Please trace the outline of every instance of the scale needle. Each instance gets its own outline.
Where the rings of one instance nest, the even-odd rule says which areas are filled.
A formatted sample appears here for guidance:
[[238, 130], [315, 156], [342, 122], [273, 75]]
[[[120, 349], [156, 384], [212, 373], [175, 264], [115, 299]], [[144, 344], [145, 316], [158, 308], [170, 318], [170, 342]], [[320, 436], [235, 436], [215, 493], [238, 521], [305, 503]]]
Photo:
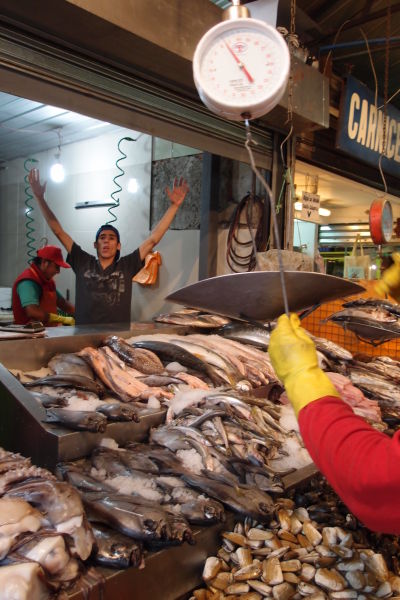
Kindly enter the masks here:
[[224, 43], [226, 47], [233, 57], [237, 63], [240, 69], [243, 71], [247, 78], [250, 83], [254, 83], [254, 79], [253, 78], [239, 58], [226, 41], [224, 41]]

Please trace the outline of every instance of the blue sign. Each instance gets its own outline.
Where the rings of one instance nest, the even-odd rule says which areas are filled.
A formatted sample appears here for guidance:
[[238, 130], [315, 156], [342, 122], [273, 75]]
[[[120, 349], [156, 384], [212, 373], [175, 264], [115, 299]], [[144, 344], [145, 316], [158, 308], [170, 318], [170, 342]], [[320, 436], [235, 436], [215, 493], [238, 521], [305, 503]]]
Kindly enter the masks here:
[[382, 98], [378, 97], [376, 102], [373, 92], [353, 77], [347, 77], [344, 94], [342, 95], [338, 129], [336, 143], [337, 148], [364, 162], [379, 168], [379, 158], [385, 150], [381, 164], [383, 171], [400, 178], [400, 111], [388, 104], [386, 111], [386, 145], [383, 140], [385, 115]]

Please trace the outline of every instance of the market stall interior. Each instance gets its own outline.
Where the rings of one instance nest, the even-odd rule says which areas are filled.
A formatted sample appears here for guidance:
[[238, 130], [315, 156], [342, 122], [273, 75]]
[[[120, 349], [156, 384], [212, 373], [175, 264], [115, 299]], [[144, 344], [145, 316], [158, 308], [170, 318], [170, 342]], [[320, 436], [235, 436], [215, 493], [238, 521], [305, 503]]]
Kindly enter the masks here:
[[[1, 73], [8, 71], [0, 97], [0, 249], [0, 365], [0, 600], [49, 598], [170, 600], [297, 599], [387, 598], [400, 596], [399, 546], [396, 536], [371, 533], [345, 506], [319, 474], [303, 443], [296, 417], [267, 353], [275, 318], [286, 309], [299, 311], [316, 347], [318, 363], [348, 409], [391, 438], [400, 428], [400, 364], [397, 347], [384, 344], [400, 337], [400, 310], [390, 299], [365, 298], [380, 275], [385, 257], [400, 245], [399, 208], [398, 173], [383, 175], [376, 164], [366, 166], [332, 141], [340, 125], [339, 89], [349, 71], [374, 90], [373, 62], [381, 96], [397, 107], [399, 8], [396, 2], [380, 0], [370, 3], [345, 1], [281, 1], [276, 13], [275, 49], [287, 44], [291, 58], [291, 83], [275, 88], [272, 101], [264, 88], [259, 93], [263, 113], [243, 114], [241, 103], [226, 115], [227, 99], [215, 104], [203, 76], [195, 84], [212, 114], [201, 104], [192, 81], [191, 62], [195, 45], [220, 19], [226, 0], [144, 3], [149, 23], [165, 23], [156, 44], [138, 16], [121, 23], [126, 5], [107, 16], [107, 2], [93, 15], [74, 0], [59, 1], [36, 19], [29, 0], [12, 3], [0, 0]], [[134, 284], [130, 326], [57, 327], [51, 332], [37, 324], [17, 329], [9, 327], [12, 283], [42, 245], [58, 243], [38, 209], [26, 176], [34, 166], [47, 182], [47, 204], [85, 250], [93, 252], [94, 232], [105, 222], [119, 228], [124, 255], [138, 246], [169, 206], [165, 190], [178, 177], [188, 181], [189, 195], [158, 248], [160, 255], [150, 285]], [[373, 243], [369, 233], [370, 202], [383, 195], [391, 204], [387, 244]], [[368, 338], [366, 354], [335, 342], [331, 327]], [[257, 73], [237, 59], [242, 47], [237, 39], [226, 55], [249, 83]], [[73, 303], [76, 278], [66, 269], [57, 275], [57, 288]], [[251, 25], [246, 34], [262, 46], [268, 28]], [[201, 3], [205, 14], [187, 31], [182, 25]], [[326, 327], [326, 336], [309, 326], [310, 314]], [[277, 68], [287, 77], [283, 48]], [[265, 1], [246, 2], [255, 14]], [[275, 202], [270, 204], [263, 181], [271, 187]], [[224, 34], [237, 28], [229, 23], [216, 30]], [[322, 319], [316, 307], [323, 303], [327, 312]], [[90, 21], [92, 35], [82, 35]], [[347, 259], [360, 255], [358, 264]]]

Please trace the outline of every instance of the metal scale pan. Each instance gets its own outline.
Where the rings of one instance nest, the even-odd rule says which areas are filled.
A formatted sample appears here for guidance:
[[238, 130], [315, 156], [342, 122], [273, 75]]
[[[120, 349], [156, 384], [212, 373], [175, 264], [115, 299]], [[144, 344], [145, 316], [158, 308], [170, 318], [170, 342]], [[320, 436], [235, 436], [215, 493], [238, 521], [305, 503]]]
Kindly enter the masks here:
[[[263, 322], [273, 320], [285, 312], [279, 271], [257, 271], [224, 275], [203, 280], [180, 289], [167, 296], [166, 300], [199, 309], [209, 311], [235, 319]], [[290, 312], [297, 312], [328, 301], [363, 292], [364, 287], [343, 278], [312, 272], [286, 271], [284, 274]]]

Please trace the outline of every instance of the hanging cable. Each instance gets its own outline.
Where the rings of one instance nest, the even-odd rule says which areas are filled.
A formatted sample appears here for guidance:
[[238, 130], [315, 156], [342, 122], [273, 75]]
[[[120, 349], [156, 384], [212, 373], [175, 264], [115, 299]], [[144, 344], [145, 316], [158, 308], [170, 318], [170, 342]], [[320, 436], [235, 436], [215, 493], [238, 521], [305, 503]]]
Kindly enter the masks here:
[[[253, 271], [256, 265], [257, 252], [261, 252], [266, 250], [268, 242], [267, 235], [267, 214], [265, 200], [252, 192], [244, 196], [237, 206], [233, 214], [228, 233], [226, 256], [226, 260], [229, 267], [235, 273], [246, 271]], [[250, 240], [242, 241], [239, 238], [239, 233], [241, 221], [241, 216], [245, 212], [247, 228], [250, 234]], [[261, 212], [261, 216], [257, 219], [258, 223], [255, 236], [252, 229], [253, 215]], [[250, 251], [246, 254], [238, 252], [239, 248], [243, 250], [251, 247]]]
[[137, 141], [138, 138], [134, 139], [130, 137], [124, 137], [119, 140], [118, 145], [118, 149], [121, 155], [116, 161], [115, 165], [120, 172], [113, 179], [114, 184], [117, 188], [110, 194], [115, 204], [107, 209], [112, 218], [106, 224], [110, 224], [117, 221], [117, 217], [112, 211], [119, 207], [120, 203], [119, 196], [118, 198], [114, 197], [121, 192], [122, 188], [116, 180], [125, 175], [125, 171], [119, 166], [119, 162], [127, 158], [127, 155], [121, 150], [120, 145], [123, 141], [128, 141], [132, 142]]
[[[33, 209], [31, 202], [33, 199], [33, 197], [28, 179], [28, 174], [32, 168], [33, 164], [38, 162], [38, 160], [33, 158], [27, 158], [24, 163], [24, 169], [26, 173], [24, 177], [25, 187], [25, 197], [26, 195], [25, 203], [25, 218], [26, 238], [27, 242], [26, 246], [27, 248], [27, 252], [28, 262], [31, 262], [36, 255], [36, 251], [34, 246], [35, 240], [33, 233], [36, 229], [31, 225], [34, 221], [33, 217], [31, 217], [31, 213]], [[30, 165], [28, 168], [28, 163]]]
[[389, 67], [389, 43], [391, 31], [391, 8], [389, 2], [387, 2], [387, 11], [386, 34], [385, 59], [384, 86], [384, 109], [382, 139], [382, 150], [380, 154], [378, 166], [384, 187], [384, 193], [387, 194], [388, 189], [386, 179], [382, 167], [382, 158], [386, 155], [387, 149], [387, 115], [388, 93]]
[[[246, 132], [246, 139], [245, 146], [248, 152], [252, 169], [258, 179], [267, 193], [271, 208], [271, 212], [275, 239], [277, 249], [277, 253], [280, 276], [283, 302], [284, 304], [285, 313], [289, 318], [289, 307], [286, 286], [281, 247], [280, 238], [276, 214], [276, 210], [274, 198], [271, 190], [267, 182], [256, 166], [253, 153], [251, 147], [250, 148], [251, 143], [255, 143], [252, 138], [249, 121], [245, 120]], [[252, 230], [250, 235], [253, 235]]]

